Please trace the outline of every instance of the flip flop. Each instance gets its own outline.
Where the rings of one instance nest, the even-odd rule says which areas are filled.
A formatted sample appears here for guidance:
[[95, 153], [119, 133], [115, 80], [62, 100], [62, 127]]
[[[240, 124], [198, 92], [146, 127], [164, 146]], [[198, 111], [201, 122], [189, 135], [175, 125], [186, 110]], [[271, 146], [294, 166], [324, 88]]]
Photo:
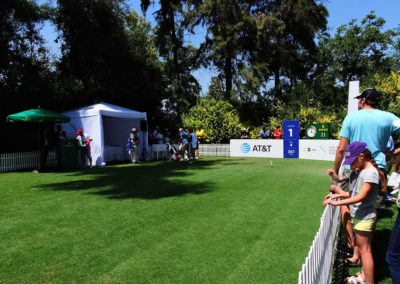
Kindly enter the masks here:
[[347, 265], [354, 266], [361, 266], [361, 264], [359, 260], [355, 262], [352, 261], [348, 258], [345, 258], [338, 260], [342, 263], [349, 264]]
[[357, 275], [359, 276], [351, 276], [346, 278], [345, 280], [347, 283], [358, 284], [356, 283], [365, 284], [364, 278], [363, 280], [361, 276], [362, 275]]

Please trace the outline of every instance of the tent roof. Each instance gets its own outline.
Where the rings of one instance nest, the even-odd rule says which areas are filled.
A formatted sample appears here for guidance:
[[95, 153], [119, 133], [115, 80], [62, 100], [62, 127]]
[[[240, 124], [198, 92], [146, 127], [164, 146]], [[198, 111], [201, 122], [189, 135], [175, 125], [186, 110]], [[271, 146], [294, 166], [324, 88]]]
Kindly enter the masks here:
[[115, 105], [103, 102], [91, 105], [80, 108], [65, 112], [63, 114], [69, 117], [80, 117], [91, 116], [104, 115], [114, 117], [126, 118], [130, 118], [147, 119], [146, 112], [139, 112], [122, 107]]

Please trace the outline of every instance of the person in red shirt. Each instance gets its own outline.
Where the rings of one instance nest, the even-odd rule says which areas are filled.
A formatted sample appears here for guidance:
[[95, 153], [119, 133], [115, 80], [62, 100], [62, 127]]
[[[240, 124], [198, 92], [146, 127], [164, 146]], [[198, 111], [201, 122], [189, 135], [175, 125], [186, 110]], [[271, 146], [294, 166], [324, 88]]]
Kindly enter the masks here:
[[280, 125], [279, 127], [278, 125], [276, 130], [274, 130], [273, 134], [274, 132], [274, 138], [277, 139], [282, 139], [283, 132], [281, 128], [280, 130]]

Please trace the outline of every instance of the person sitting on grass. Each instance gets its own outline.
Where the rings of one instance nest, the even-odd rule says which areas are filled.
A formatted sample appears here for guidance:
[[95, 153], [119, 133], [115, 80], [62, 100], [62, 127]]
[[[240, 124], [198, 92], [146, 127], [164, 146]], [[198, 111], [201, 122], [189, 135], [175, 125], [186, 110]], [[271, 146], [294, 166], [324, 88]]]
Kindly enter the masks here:
[[[358, 276], [352, 276], [345, 279], [348, 283], [374, 283], [374, 264], [371, 244], [376, 225], [376, 210], [374, 206], [379, 189], [385, 187], [385, 178], [379, 170], [373, 157], [366, 143], [357, 141], [348, 145], [345, 151], [345, 155], [346, 159], [343, 164], [350, 165], [351, 169], [350, 178], [350, 191], [346, 192], [336, 185], [331, 185], [331, 189], [336, 194], [328, 194], [325, 198], [323, 205], [330, 204], [334, 206], [349, 205], [356, 238], [355, 243], [358, 247], [361, 258], [362, 269]], [[339, 198], [344, 198], [341, 200], [336, 200]]]

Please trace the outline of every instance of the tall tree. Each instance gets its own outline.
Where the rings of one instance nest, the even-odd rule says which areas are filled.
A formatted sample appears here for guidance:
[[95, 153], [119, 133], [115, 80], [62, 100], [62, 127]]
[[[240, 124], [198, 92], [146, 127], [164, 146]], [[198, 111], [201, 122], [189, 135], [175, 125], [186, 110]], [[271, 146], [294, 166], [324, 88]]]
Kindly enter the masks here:
[[396, 69], [396, 61], [392, 53], [393, 40], [397, 33], [392, 30], [383, 31], [385, 20], [382, 18], [378, 18], [372, 11], [364, 17], [359, 25], [355, 19], [346, 24], [339, 27], [333, 37], [328, 34], [324, 34], [320, 39], [318, 45], [319, 53], [317, 62], [313, 71], [310, 75], [309, 80], [310, 88], [318, 98], [323, 105], [329, 106], [333, 109], [337, 109], [347, 104], [347, 90], [348, 82], [354, 80], [360, 80], [365, 86], [369, 82], [373, 83], [375, 73], [389, 74], [391, 70]]
[[256, 48], [253, 52], [252, 62], [256, 66], [260, 64], [267, 64], [270, 72], [264, 73], [264, 79], [268, 81], [272, 74], [274, 82], [275, 95], [279, 98], [282, 93], [282, 80], [286, 81], [291, 87], [295, 86], [298, 82], [306, 79], [316, 60], [317, 47], [315, 43], [317, 35], [326, 29], [327, 20], [326, 19], [328, 14], [326, 8], [321, 4], [314, 0], [303, 0], [299, 1], [295, 0], [279, 0], [274, 1], [257, 1], [256, 7], [257, 13], [255, 14], [257, 26], [257, 43]]
[[[160, 0], [159, 5], [160, 9], [155, 12], [157, 23], [155, 30], [156, 44], [160, 54], [165, 61], [166, 87], [165, 91], [167, 97], [164, 102], [166, 113], [174, 113], [175, 119], [180, 119], [181, 114], [185, 112], [196, 103], [198, 97], [201, 89], [197, 81], [191, 73], [198, 64], [196, 59], [197, 53], [196, 49], [192, 46], [184, 44], [184, 31], [187, 30], [186, 13], [184, 10], [191, 8], [191, 1], [181, 0]], [[144, 12], [148, 9], [151, 3], [147, 0], [142, 0], [141, 7]]]
[[40, 25], [43, 20], [42, 12], [34, 1], [24, 0], [4, 0], [0, 4], [0, 93], [3, 97], [1, 107], [2, 119], [5, 111], [15, 111], [17, 106], [19, 108], [29, 107], [46, 104], [52, 93], [50, 85], [51, 75], [49, 69], [48, 51], [44, 48], [44, 42], [39, 33]]
[[396, 33], [392, 30], [383, 31], [385, 20], [377, 16], [371, 11], [361, 22], [359, 26], [354, 19], [349, 23], [338, 28], [336, 33], [332, 39], [328, 39], [326, 43], [333, 57], [332, 68], [339, 82], [346, 85], [348, 81], [359, 79], [379, 71], [384, 71], [389, 72], [391, 68], [391, 60], [389, 54], [390, 48], [393, 43], [393, 37]]
[[214, 65], [220, 72], [220, 77], [224, 78], [225, 92], [225, 100], [232, 101], [233, 95], [234, 81], [240, 70], [245, 58], [243, 51], [247, 40], [246, 36], [249, 34], [247, 30], [251, 27], [250, 22], [250, 11], [251, 5], [245, 1], [235, 0], [236, 1], [220, 0], [206, 0], [198, 6], [200, 22], [207, 26], [207, 34], [205, 42], [202, 47], [207, 53], [207, 65]]
[[[0, 132], [5, 133], [14, 139], [1, 139], [0, 144], [1, 151], [18, 151], [35, 148], [37, 143], [27, 143], [26, 137], [34, 137], [38, 128], [23, 125], [14, 124], [12, 125], [5, 123], [5, 117], [9, 114], [39, 106], [54, 109], [55, 105], [53, 97], [53, 75], [49, 61], [48, 53], [39, 32], [44, 18], [41, 8], [34, 1], [26, 0], [5, 0], [0, 2], [0, 93], [1, 97], [0, 112]], [[21, 133], [24, 133], [25, 137], [21, 137]]]
[[62, 57], [58, 65], [59, 75], [59, 81], [63, 83], [60, 87], [65, 102], [65, 106], [69, 108], [77, 105], [88, 104], [102, 100], [154, 114], [161, 107], [162, 93], [162, 65], [159, 61], [150, 36], [150, 25], [135, 13], [130, 13], [128, 7], [123, 0], [59, 0], [55, 10], [54, 20], [60, 31]]

